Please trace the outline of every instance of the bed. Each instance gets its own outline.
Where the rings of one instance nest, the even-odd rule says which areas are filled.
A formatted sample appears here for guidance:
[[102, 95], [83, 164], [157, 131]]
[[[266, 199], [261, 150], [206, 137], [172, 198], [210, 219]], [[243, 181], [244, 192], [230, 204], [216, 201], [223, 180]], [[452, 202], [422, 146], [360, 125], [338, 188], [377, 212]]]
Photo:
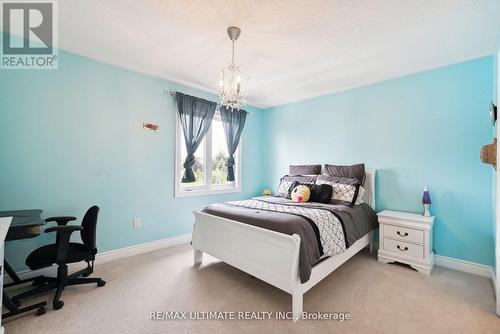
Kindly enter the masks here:
[[[319, 261], [311, 264], [309, 272], [304, 267], [304, 246], [305, 242], [301, 245], [300, 233], [290, 235], [225, 217], [238, 217], [229, 213], [225, 216], [215, 213], [218, 207], [212, 207], [210, 212], [194, 211], [195, 221], [192, 240], [194, 252], [194, 265], [201, 264], [204, 252], [266, 282], [292, 295], [292, 314], [294, 322], [301, 318], [303, 310], [303, 295], [324, 278], [365, 247], [369, 246], [372, 252], [374, 233], [373, 227], [361, 236], [352, 237], [348, 244], [345, 228], [346, 249], [338, 254], [330, 256], [322, 256]], [[366, 175], [364, 201], [374, 215], [375, 203], [375, 169], [366, 169]], [[247, 205], [259, 203], [260, 207], [254, 209], [256, 214], [267, 212], [262, 206], [266, 203], [274, 203], [271, 199], [256, 199], [244, 203]], [[301, 234], [304, 239], [308, 236]]]

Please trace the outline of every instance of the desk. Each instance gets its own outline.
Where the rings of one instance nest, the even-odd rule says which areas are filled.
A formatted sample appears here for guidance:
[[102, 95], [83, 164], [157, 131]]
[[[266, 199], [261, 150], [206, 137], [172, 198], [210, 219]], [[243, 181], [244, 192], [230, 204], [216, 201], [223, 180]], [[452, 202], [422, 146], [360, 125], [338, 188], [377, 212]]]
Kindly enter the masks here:
[[[27, 210], [5, 211], [0, 211], [0, 217], [12, 217], [12, 221], [5, 240], [6, 241], [18, 240], [32, 238], [39, 236], [41, 232], [41, 226], [46, 224], [46, 222], [40, 218], [42, 210], [38, 209], [39, 210]], [[10, 286], [21, 283], [22, 281], [10, 265], [6, 259], [4, 259], [5, 270], [13, 282], [5, 286]]]
[[[0, 211], [0, 219], [7, 220], [10, 222], [4, 235], [4, 239], [1, 239], [1, 257], [0, 261], [3, 260], [5, 270], [12, 280], [12, 282], [8, 284], [3, 285], [3, 269], [2, 272], [2, 277], [1, 286], [4, 288], [32, 281], [32, 279], [22, 280], [13, 269], [4, 257], [3, 252], [4, 244], [3, 240], [7, 241], [25, 239], [36, 237], [41, 234], [41, 226], [47, 224], [40, 216], [43, 210], [18, 210], [16, 211]], [[18, 305], [14, 304], [5, 291], [2, 291], [2, 304], [10, 311], [2, 315], [3, 319], [28, 311], [38, 309], [37, 315], [45, 313], [46, 302], [39, 303], [20, 308]], [[0, 224], [0, 238], [2, 229]]]

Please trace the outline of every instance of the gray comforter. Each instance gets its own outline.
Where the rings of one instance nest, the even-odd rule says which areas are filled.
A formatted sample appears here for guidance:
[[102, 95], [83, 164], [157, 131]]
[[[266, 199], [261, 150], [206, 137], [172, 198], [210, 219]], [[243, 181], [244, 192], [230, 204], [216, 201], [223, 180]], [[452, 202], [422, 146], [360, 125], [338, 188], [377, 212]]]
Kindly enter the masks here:
[[[320, 230], [313, 220], [306, 216], [290, 212], [297, 212], [297, 210], [289, 212], [281, 212], [245, 207], [240, 202], [216, 203], [206, 207], [202, 211], [209, 214], [225, 218], [290, 235], [297, 234], [301, 237], [299, 275], [302, 283], [307, 282], [310, 277], [312, 267], [319, 262], [324, 254], [321, 239]], [[378, 226], [377, 216], [371, 207], [365, 203], [351, 207], [345, 205], [325, 204], [312, 202], [302, 203], [296, 203], [288, 199], [277, 197], [260, 197], [253, 200], [267, 203], [266, 208], [271, 204], [278, 204], [284, 206], [302, 207], [323, 210], [333, 213], [342, 226], [342, 236], [345, 243], [345, 249], [369, 232]]]

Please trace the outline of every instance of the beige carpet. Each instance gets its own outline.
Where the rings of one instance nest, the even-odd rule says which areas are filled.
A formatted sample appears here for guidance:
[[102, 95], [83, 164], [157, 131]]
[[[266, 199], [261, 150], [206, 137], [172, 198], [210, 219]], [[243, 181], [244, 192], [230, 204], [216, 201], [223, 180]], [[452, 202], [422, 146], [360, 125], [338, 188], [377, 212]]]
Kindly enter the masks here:
[[151, 311], [291, 311], [291, 296], [234, 268], [206, 256], [201, 268], [192, 267], [192, 252], [190, 246], [182, 245], [97, 266], [96, 274], [104, 278], [108, 283], [105, 287], [86, 286], [68, 287], [63, 294], [64, 308], [55, 312], [50, 306], [45, 315], [38, 317], [32, 314], [22, 315], [5, 322], [6, 334], [27, 333], [202, 333], [445, 333], [500, 333], [500, 319], [494, 315], [494, 293], [490, 279], [488, 279], [435, 266], [432, 276], [426, 276], [401, 265], [388, 265], [377, 262], [375, 257], [364, 251], [350, 260], [306, 294], [304, 300], [304, 311], [339, 312], [351, 312], [352, 320], [341, 322], [332, 320], [291, 322], [286, 320], [220, 321], [160, 321], [149, 320]]

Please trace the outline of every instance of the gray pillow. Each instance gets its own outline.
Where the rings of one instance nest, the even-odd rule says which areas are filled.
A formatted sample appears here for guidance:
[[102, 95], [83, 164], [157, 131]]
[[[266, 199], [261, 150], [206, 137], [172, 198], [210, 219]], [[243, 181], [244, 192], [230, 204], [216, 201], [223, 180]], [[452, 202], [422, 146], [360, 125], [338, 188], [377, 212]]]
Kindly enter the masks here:
[[335, 165], [330, 165], [326, 164], [325, 167], [325, 173], [328, 175], [347, 178], [356, 178], [362, 186], [364, 185], [366, 177], [365, 168], [364, 164], [346, 165], [347, 166]]
[[292, 175], [317, 175], [321, 174], [321, 165], [290, 165], [289, 168], [289, 174]]

